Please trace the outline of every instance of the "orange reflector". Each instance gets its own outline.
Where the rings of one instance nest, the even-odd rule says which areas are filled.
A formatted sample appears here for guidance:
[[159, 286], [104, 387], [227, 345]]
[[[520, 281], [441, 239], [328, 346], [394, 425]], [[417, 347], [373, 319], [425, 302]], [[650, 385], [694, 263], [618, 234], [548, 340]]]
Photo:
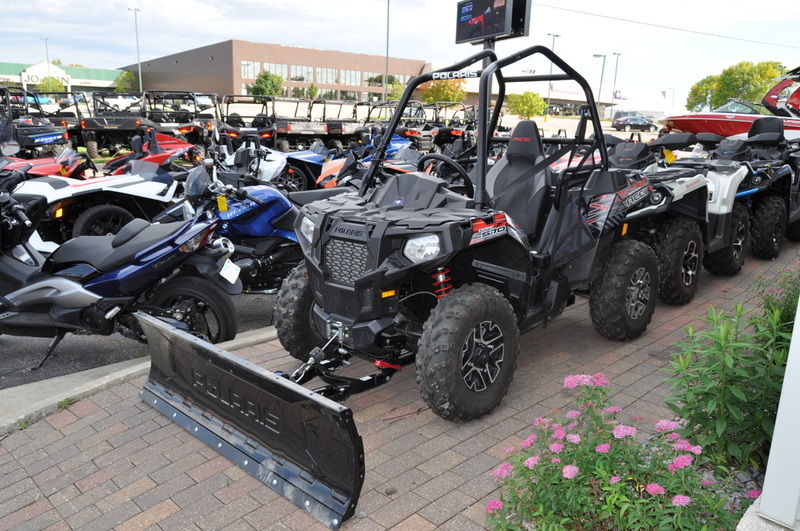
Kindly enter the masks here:
[[385, 299], [386, 298], [388, 298], [396, 296], [396, 290], [388, 290], [386, 291], [382, 291], [381, 293], [381, 297]]
[[54, 217], [56, 218], [60, 218], [63, 217], [63, 210], [62, 208], [58, 208], [54, 213]]
[[622, 228], [621, 235], [624, 236], [627, 234], [628, 229], [628, 225], [627, 223], [623, 223]]

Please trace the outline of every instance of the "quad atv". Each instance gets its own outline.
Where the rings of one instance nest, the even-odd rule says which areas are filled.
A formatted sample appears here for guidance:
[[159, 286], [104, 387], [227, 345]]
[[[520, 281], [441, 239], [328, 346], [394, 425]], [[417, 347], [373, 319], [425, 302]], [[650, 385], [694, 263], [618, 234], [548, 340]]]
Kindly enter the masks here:
[[[673, 167], [699, 169], [707, 179], [709, 196], [708, 205], [709, 241], [703, 264], [710, 273], [721, 275], [732, 275], [737, 273], [743, 265], [747, 249], [751, 247], [754, 256], [764, 259], [772, 259], [778, 256], [782, 248], [784, 236], [788, 235], [794, 239], [800, 237], [800, 184], [797, 179], [798, 161], [797, 148], [789, 148], [783, 133], [783, 124], [778, 117], [764, 117], [754, 121], [746, 138], [734, 138], [722, 139], [705, 137], [705, 146], [712, 149], [706, 158], [679, 159], [672, 163]], [[720, 140], [714, 148], [714, 140]]]
[[[489, 152], [508, 84], [518, 82], [570, 80], [582, 89], [588, 102], [595, 101], [587, 81], [546, 47], [536, 46], [492, 63], [481, 72], [464, 72], [470, 61], [456, 65], [449, 71], [424, 74], [409, 82], [356, 195], [345, 194], [304, 205], [295, 226], [306, 261], [290, 274], [277, 297], [276, 324], [279, 339], [290, 354], [305, 363], [290, 378], [302, 384], [315, 376], [332, 383], [325, 392], [337, 398], [385, 382], [404, 365], [415, 362], [417, 383], [424, 400], [440, 417], [460, 422], [487, 415], [500, 403], [514, 376], [520, 333], [553, 319], [575, 300], [576, 293], [589, 293], [591, 322], [601, 335], [614, 340], [629, 340], [643, 334], [654, 312], [659, 282], [657, 258], [650, 246], [622, 234], [621, 222], [629, 212], [646, 205], [652, 192], [645, 176], [609, 169], [604, 135], [586, 136], [589, 124], [597, 134], [603, 130], [594, 104], [579, 124], [574, 139], [541, 139], [536, 123], [523, 120], [511, 134], [504, 157], [490, 167]], [[385, 149], [392, 134], [407, 117], [412, 91], [431, 79], [480, 76], [477, 159], [470, 175], [456, 161], [448, 164], [470, 183], [465, 195], [449, 189], [445, 180], [420, 172], [389, 176], [379, 185]], [[504, 77], [504, 70], [533, 55], [550, 59], [563, 73]], [[374, 361], [381, 371], [371, 377], [348, 380], [331, 372], [355, 355]], [[544, 146], [549, 140], [559, 144], [548, 156]], [[498, 102], [489, 117], [494, 83]], [[568, 162], [557, 170], [550, 166], [563, 157]]]
[[72, 139], [77, 146], [85, 146], [88, 156], [93, 159], [100, 157], [102, 151], [113, 154], [130, 147], [131, 140], [136, 136], [141, 136], [144, 127], [153, 127], [154, 123], [143, 119], [140, 113], [141, 93], [121, 93], [95, 92], [92, 96], [92, 111], [90, 115], [83, 118], [80, 123], [80, 133]]

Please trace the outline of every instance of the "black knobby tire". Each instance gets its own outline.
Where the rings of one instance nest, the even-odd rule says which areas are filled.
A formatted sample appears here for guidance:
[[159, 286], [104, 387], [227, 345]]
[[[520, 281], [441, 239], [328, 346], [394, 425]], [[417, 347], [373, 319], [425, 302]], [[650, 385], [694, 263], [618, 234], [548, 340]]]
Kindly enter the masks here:
[[201, 277], [187, 277], [181, 276], [169, 280], [159, 288], [151, 299], [150, 304], [163, 310], [172, 317], [186, 324], [193, 333], [201, 335], [213, 344], [233, 339], [237, 333], [236, 309], [229, 295], [220, 287], [208, 279]]
[[509, 302], [495, 289], [483, 284], [472, 284], [458, 288], [440, 301], [424, 324], [416, 360], [416, 378], [422, 397], [432, 410], [444, 419], [455, 421], [467, 421], [487, 415], [499, 404], [509, 388], [516, 366], [519, 348], [519, 333], [514, 312]]
[[134, 219], [134, 215], [127, 210], [119, 206], [107, 204], [93, 206], [87, 209], [76, 218], [72, 233], [73, 237], [84, 235], [100, 235], [117, 234], [122, 227], [129, 222]]
[[590, 309], [592, 324], [599, 333], [608, 339], [620, 341], [633, 339], [641, 335], [646, 329], [654, 313], [658, 292], [658, 264], [655, 252], [644, 243], [634, 240], [623, 240], [613, 246], [608, 260], [591, 288]]
[[276, 148], [278, 151], [285, 152], [290, 152], [291, 148], [289, 141], [286, 139], [279, 139], [276, 143]]
[[703, 265], [711, 274], [729, 276], [738, 273], [741, 269], [745, 261], [745, 255], [750, 243], [750, 222], [749, 213], [746, 207], [739, 203], [735, 203], [733, 208], [727, 245], [723, 248], [714, 252], [707, 252], [704, 257]]
[[100, 153], [97, 140], [86, 140], [86, 148], [87, 156], [92, 159], [100, 158]]
[[657, 240], [656, 251], [659, 269], [659, 298], [666, 303], [677, 305], [688, 303], [696, 293], [703, 254], [703, 243], [702, 234], [697, 223], [684, 217], [667, 221], [659, 230], [656, 236]]
[[773, 259], [778, 257], [783, 245], [783, 240], [786, 232], [787, 212], [785, 203], [780, 197], [769, 196], [761, 199], [755, 206], [753, 210], [753, 216], [751, 229], [752, 245], [751, 249], [754, 256], [764, 259]]
[[281, 286], [277, 296], [275, 312], [275, 326], [279, 340], [283, 346], [291, 356], [304, 362], [309, 359], [309, 354], [313, 348], [323, 346], [326, 342], [314, 325], [312, 317], [314, 301], [310, 286], [305, 263], [303, 262], [291, 271]]

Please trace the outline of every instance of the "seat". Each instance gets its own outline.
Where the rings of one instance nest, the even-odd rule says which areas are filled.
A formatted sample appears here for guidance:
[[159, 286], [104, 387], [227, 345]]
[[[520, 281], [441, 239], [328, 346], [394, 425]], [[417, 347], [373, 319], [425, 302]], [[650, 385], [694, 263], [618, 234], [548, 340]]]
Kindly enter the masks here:
[[265, 128], [270, 126], [271, 122], [270, 118], [266, 115], [262, 114], [257, 114], [253, 119], [251, 125], [255, 128]]
[[534, 121], [525, 120], [518, 123], [511, 135], [505, 155], [487, 174], [487, 188], [493, 208], [506, 212], [525, 234], [533, 238], [539, 233], [550, 208], [551, 186], [553, 171], [549, 167], [537, 168], [536, 166], [544, 160], [544, 150], [538, 127]]
[[752, 147], [752, 155], [754, 159], [767, 160], [781, 159], [780, 147], [785, 141], [783, 121], [780, 117], [764, 117], [755, 120], [752, 124], [748, 132], [747, 144]]
[[225, 122], [230, 126], [238, 128], [242, 128], [246, 126], [244, 121], [240, 115], [236, 113], [232, 113], [226, 118]]

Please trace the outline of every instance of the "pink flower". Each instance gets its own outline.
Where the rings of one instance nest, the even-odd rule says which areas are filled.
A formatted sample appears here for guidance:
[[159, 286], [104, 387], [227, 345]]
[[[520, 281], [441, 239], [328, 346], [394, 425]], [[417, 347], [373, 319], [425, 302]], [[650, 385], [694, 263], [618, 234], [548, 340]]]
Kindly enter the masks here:
[[516, 450], [515, 447], [510, 447], [506, 449], [506, 455], [510, 455], [512, 453]]
[[618, 482], [622, 480], [621, 479], [619, 476], [612, 476], [610, 479], [610, 483], [613, 484]]
[[581, 375], [569, 375], [564, 378], [564, 388], [574, 388], [578, 386], [586, 386], [591, 387], [600, 386], [600, 387], [608, 385], [609, 381], [603, 377], [602, 373], [597, 373], [591, 376], [583, 374]]
[[669, 420], [660, 420], [656, 422], [656, 432], [663, 432], [676, 430], [680, 428], [680, 424], [678, 422]]
[[538, 465], [540, 457], [536, 456], [532, 456], [524, 461], [523, 465], [524, 464], [527, 468], [532, 469], [537, 465]]
[[564, 387], [567, 388], [574, 388], [579, 385], [579, 376], [577, 375], [569, 375], [564, 378]]
[[646, 491], [651, 495], [660, 495], [665, 493], [663, 492], [665, 492], [663, 487], [655, 483], [651, 483], [646, 486]]
[[601, 453], [605, 453], [605, 454], [609, 453], [611, 446], [609, 443], [604, 443], [599, 445], [595, 448], [596, 452]]
[[499, 500], [490, 500], [487, 504], [486, 508], [486, 512], [490, 514], [491, 514], [497, 510], [498, 510], [502, 509], [504, 504]]
[[551, 419], [547, 418], [537, 417], [534, 422], [534, 426], [538, 428], [545, 428], [550, 424], [551, 420]]
[[537, 439], [537, 435], [535, 434], [531, 434], [524, 442], [523, 440], [522, 447], [525, 448], [530, 447]]
[[556, 463], [560, 463], [561, 459], [557, 457], [553, 457], [552, 459], [551, 457], [551, 463], [555, 464]]
[[670, 439], [680, 439], [680, 434], [674, 432], [669, 434], [666, 436]]
[[615, 414], [620, 412], [623, 410], [619, 407], [615, 406], [611, 406], [606, 408], [605, 408], [601, 411], [605, 414]]
[[572, 465], [565, 465], [562, 470], [562, 476], [566, 479], [573, 479], [578, 475], [579, 471], [579, 467]]
[[603, 374], [598, 372], [592, 375], [591, 378], [595, 386], [601, 387], [605, 387], [609, 385], [610, 381], [606, 378], [605, 378]]
[[761, 494], [762, 492], [763, 491], [754, 489], [748, 491], [747, 494], [749, 498], [754, 499], [758, 498]]
[[497, 478], [505, 478], [511, 475], [512, 467], [508, 462], [501, 464], [498, 468], [493, 471], [493, 475]]
[[627, 436], [634, 436], [636, 433], [636, 428], [634, 427], [620, 424], [613, 429], [613, 433], [614, 437], [618, 439], [623, 438]]
[[580, 443], [581, 439], [580, 435], [574, 434], [569, 434], [566, 436], [566, 440], [571, 443], [575, 444]]
[[715, 481], [711, 480], [701, 480], [701, 484], [705, 486], [707, 486], [715, 484]]
[[675, 506], [687, 506], [691, 502], [691, 498], [689, 496], [681, 495], [677, 495], [672, 498], [672, 504]]
[[552, 437], [556, 439], [564, 439], [566, 435], [566, 431], [563, 428], [559, 427], [555, 429], [553, 434]]
[[693, 457], [687, 454], [683, 454], [674, 458], [673, 461], [677, 468], [683, 469], [684, 468], [691, 465], [693, 462]]
[[696, 446], [690, 446], [687, 450], [696, 455], [700, 455], [702, 451], [702, 446], [698, 445], [694, 445]]
[[581, 412], [577, 410], [571, 410], [566, 413], [566, 417], [569, 418], [578, 418], [581, 414]]
[[672, 444], [672, 448], [676, 450], [687, 451], [689, 451], [692, 445], [687, 441], [682, 439], [681, 439], [677, 441], [678, 442]]
[[552, 443], [549, 445], [549, 449], [554, 453], [559, 453], [563, 450], [564, 446], [562, 443]]

